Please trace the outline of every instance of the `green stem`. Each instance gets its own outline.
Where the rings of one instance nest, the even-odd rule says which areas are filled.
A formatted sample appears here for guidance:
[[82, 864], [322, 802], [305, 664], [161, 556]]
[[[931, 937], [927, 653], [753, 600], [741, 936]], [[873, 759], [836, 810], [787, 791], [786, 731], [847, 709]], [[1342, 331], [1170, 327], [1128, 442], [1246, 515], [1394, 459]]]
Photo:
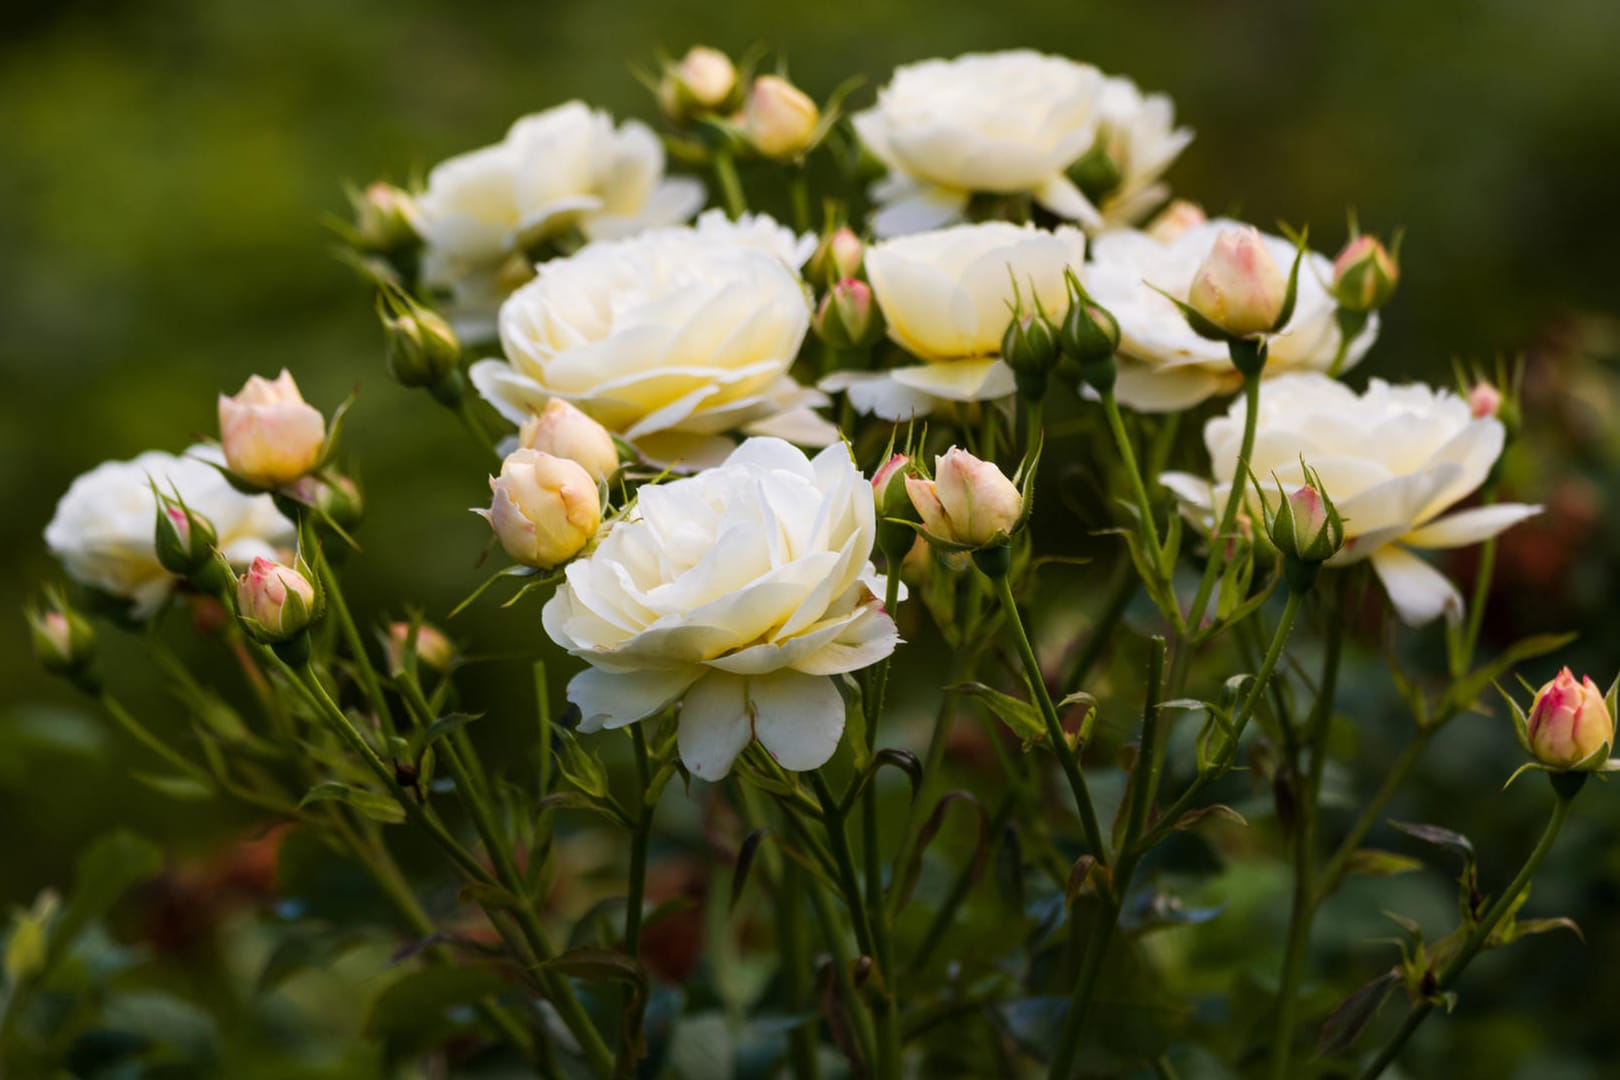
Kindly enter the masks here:
[[1111, 388], [1102, 393], [1102, 404], [1121, 459], [1129, 478], [1144, 532], [1147, 539], [1151, 540], [1155, 567], [1162, 563], [1163, 552], [1154, 518], [1151, 500], [1138, 464], [1131, 438], [1125, 427], [1114, 392]]
[[[1299, 803], [1299, 816], [1293, 833], [1294, 883], [1290, 924], [1279, 994], [1271, 1073], [1274, 1080], [1288, 1080], [1294, 1031], [1298, 989], [1307, 956], [1312, 919], [1316, 909], [1314, 867], [1320, 812], [1320, 795], [1336, 693], [1339, 665], [1343, 641], [1343, 621], [1340, 602], [1343, 582], [1337, 582], [1327, 614], [1327, 640], [1318, 694], [1307, 722], [1306, 749], [1309, 756], [1309, 771]], [[1297, 757], [1293, 774], [1298, 775]]]
[[1092, 670], [1106, 652], [1114, 637], [1114, 631], [1136, 593], [1139, 582], [1127, 557], [1118, 564], [1103, 608], [1097, 617], [1085, 644], [1061, 682], [1061, 686], [1084, 687]]
[[[1471, 600], [1468, 611], [1466, 630], [1462, 637], [1461, 663], [1454, 675], [1459, 674], [1470, 666], [1477, 649], [1484, 613], [1489, 596], [1497, 550], [1497, 536], [1492, 536], [1483, 542], [1480, 548]], [[1489, 482], [1482, 493], [1481, 504], [1487, 506], [1495, 503], [1497, 496], [1495, 480]]]
[[109, 692], [104, 691], [99, 695], [101, 704], [125, 732], [142, 745], [187, 776], [212, 789], [214, 785], [213, 779], [205, 769], [191, 762], [154, 734], [138, 720]]
[[633, 959], [638, 958], [644, 903], [648, 850], [653, 814], [653, 808], [645, 802], [651, 781], [650, 761], [643, 723], [630, 724], [639, 788], [642, 794], [640, 817], [632, 833], [631, 855], [624, 937], [624, 951]]
[[[1248, 467], [1255, 441], [1259, 406], [1260, 374], [1244, 376], [1245, 419], [1240, 451], [1234, 466], [1232, 485], [1218, 527], [1210, 539], [1211, 549], [1206, 568], [1185, 624], [1191, 637], [1197, 639], [1206, 608], [1225, 561], [1225, 546], [1235, 524], [1238, 511], [1243, 502]], [[1172, 693], [1180, 693], [1180, 683], [1172, 677]], [[1191, 646], [1190, 641], [1185, 648], [1190, 660]]]
[[363, 639], [344, 599], [340, 584], [325, 555], [324, 549], [317, 545], [314, 553], [316, 569], [324, 591], [328, 608], [337, 620], [342, 635], [354, 662], [359, 681], [386, 734], [394, 736], [397, 730], [379, 679], [370, 659]]
[[[962, 867], [945, 899], [931, 921], [921, 943], [916, 949], [908, 966], [908, 971], [914, 972], [920, 969], [934, 957], [935, 952], [954, 922], [956, 913], [969, 894], [975, 882], [975, 861], [970, 859]], [[991, 818], [987, 834], [993, 843], [1000, 834], [1015, 806], [1015, 796], [1009, 792], [1002, 799]]]
[[1318, 878], [1319, 886], [1315, 900], [1318, 905], [1343, 875], [1347, 864], [1420, 760], [1430, 740], [1438, 729], [1438, 725], [1420, 727], [1397, 759], [1386, 772], [1380, 786], [1328, 860]]
[[1119, 912], [1119, 901], [1103, 901], [1097, 916], [1070, 1002], [1059, 1043], [1048, 1071], [1048, 1080], [1070, 1080], [1088, 1010], [1101, 972], [1103, 959], [1117, 923]]
[[844, 820], [839, 810], [839, 804], [818, 770], [810, 770], [808, 774], [821, 807], [822, 817], [835, 864], [840, 889], [843, 893], [859, 948], [862, 954], [876, 959], [876, 953], [864, 903], [845, 831]]
[[499, 440], [492, 436], [478, 416], [471, 397], [464, 394], [456, 405], [455, 410], [459, 418], [469, 433], [480, 446], [494, 455], [497, 459], [501, 456], [498, 448]]
[[713, 165], [717, 180], [721, 190], [728, 217], [735, 221], [747, 212], [747, 205], [736, 168], [734, 157], [729, 149], [722, 147], [715, 151]]
[[1143, 853], [1159, 842], [1173, 829], [1175, 823], [1187, 811], [1203, 788], [1224, 773], [1236, 756], [1242, 734], [1279, 662], [1288, 636], [1299, 612], [1303, 598], [1301, 594], [1290, 590], [1288, 600], [1254, 684], [1239, 706], [1231, 722], [1231, 731], [1219, 761], [1198, 775], [1183, 793], [1161, 816], [1157, 825], [1146, 832], [1138, 846]]
[[1402, 1025], [1369, 1066], [1360, 1073], [1359, 1080], [1375, 1080], [1392, 1063], [1411, 1036], [1433, 1010], [1435, 1001], [1447, 994], [1471, 961], [1484, 946], [1499, 924], [1508, 914], [1553, 846], [1569, 814], [1574, 799], [1587, 777], [1581, 773], [1554, 773], [1551, 777], [1557, 798], [1544, 833], [1514, 879], [1467, 938], [1461, 949], [1449, 960], [1436, 979], [1432, 994], [1411, 1009]]
[[[883, 879], [879, 829], [877, 780], [874, 776], [868, 783], [862, 799], [863, 841], [866, 881], [866, 916], [874, 944], [882, 982], [882, 1004], [878, 1027], [878, 1076], [899, 1077], [901, 1048], [896, 979]], [[877, 731], [884, 707], [892, 657], [885, 657], [875, 668], [871, 682], [871, 695], [866, 704], [866, 736], [868, 759], [875, 752]], [[892, 618], [898, 609], [900, 578], [898, 559], [890, 559], [886, 567], [885, 610]]]
[[795, 227], [799, 232], [807, 232], [811, 227], [811, 214], [808, 187], [808, 180], [805, 168], [802, 164], [792, 169], [790, 180], [790, 194], [793, 208]]
[[[782, 859], [782, 869], [775, 893], [775, 904], [779, 949], [781, 954], [785, 1005], [790, 1013], [796, 1014], [811, 1006], [810, 958], [802, 924], [803, 893], [807, 883], [802, 870], [793, 858]], [[817, 1036], [814, 1021], [795, 1026], [789, 1033], [789, 1060], [793, 1076], [798, 1080], [819, 1080], [819, 1067], [816, 1054]]]
[[1036, 699], [1045, 722], [1049, 741], [1058, 757], [1075, 801], [1088, 846], [1099, 863], [1107, 864], [1109, 855], [1084, 776], [1073, 748], [1068, 741], [1049, 693], [1038, 660], [1024, 626], [1006, 574], [997, 574], [991, 579], [1014, 635], [1032, 693]]

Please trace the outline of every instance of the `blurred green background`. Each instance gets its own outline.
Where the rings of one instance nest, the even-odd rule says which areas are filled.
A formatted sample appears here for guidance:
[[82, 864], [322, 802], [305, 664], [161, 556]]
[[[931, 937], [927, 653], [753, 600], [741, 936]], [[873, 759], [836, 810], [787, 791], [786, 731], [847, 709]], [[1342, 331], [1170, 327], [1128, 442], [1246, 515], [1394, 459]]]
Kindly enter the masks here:
[[[1168, 93], [1198, 137], [1169, 176], [1178, 193], [1261, 222], [1310, 222], [1321, 249], [1339, 244], [1348, 205], [1373, 229], [1407, 228], [1405, 279], [1365, 373], [1447, 379], [1449, 360], [1531, 352], [1533, 376], [1559, 405], [1545, 464], [1520, 468], [1521, 497], [1551, 499], [1538, 484], [1570, 484], [1585, 531], [1548, 533], [1563, 562], [1553, 578], [1513, 575], [1525, 552], [1505, 559], [1512, 594], [1492, 623], [1496, 638], [1551, 627], [1591, 630], [1582, 655], [1605, 681], [1614, 667], [1611, 489], [1615, 440], [1601, 408], [1617, 398], [1603, 371], [1574, 359], [1613, 353], [1620, 291], [1615, 173], [1620, 164], [1620, 6], [1609, 0], [1336, 3], [894, 0], [771, 6], [646, 0], [601, 4], [152, 0], [14, 6], [0, 48], [0, 350], [5, 419], [0, 428], [0, 612], [14, 611], [53, 568], [39, 538], [55, 500], [79, 471], [153, 447], [177, 450], [214, 428], [214, 393], [287, 365], [323, 408], [359, 386], [349, 451], [369, 499], [364, 556], [350, 571], [357, 607], [374, 612], [399, 594], [441, 616], [473, 583], [488, 529], [463, 509], [484, 501], [486, 461], [429, 399], [388, 381], [367, 291], [333, 257], [322, 215], [345, 213], [341, 180], [406, 179], [449, 154], [497, 139], [514, 117], [575, 96], [650, 119], [652, 102], [628, 69], [701, 40], [736, 53], [757, 42], [782, 50], [795, 80], [820, 97], [853, 72], [881, 82], [895, 64], [926, 56], [1029, 44], [1079, 57]], [[143, 758], [31, 663], [20, 618], [0, 618], [0, 820], [8, 825], [0, 905], [26, 901], [45, 883], [65, 884], [77, 850], [115, 817], [183, 852], [218, 836], [230, 818], [162, 802], [125, 776]], [[1618, 936], [1601, 925], [1620, 890], [1613, 792], [1596, 792], [1537, 895], [1584, 919], [1589, 943], [1542, 938], [1510, 960], [1489, 958], [1459, 1022], [1431, 1024], [1423, 1039], [1435, 1054], [1467, 1052], [1468, 1076], [1603, 1076]], [[1514, 754], [1500, 724], [1464, 717], [1439, 745], [1410, 811], [1473, 833], [1498, 874], [1539, 828], [1541, 789], [1494, 796]], [[502, 612], [487, 604], [456, 624], [475, 653], [533, 649], [541, 636], [533, 607]], [[133, 701], [161, 703], [158, 687], [129, 646], [114, 646], [110, 669]], [[494, 700], [522, 686], [522, 666], [491, 664], [473, 679], [473, 699]], [[1382, 954], [1356, 942], [1383, 931], [1375, 921], [1344, 941], [1344, 963], [1373, 973]], [[1403, 721], [1391, 715], [1366, 733], [1373, 763], [1397, 750]], [[1367, 659], [1347, 693], [1388, 703], [1386, 677]]]

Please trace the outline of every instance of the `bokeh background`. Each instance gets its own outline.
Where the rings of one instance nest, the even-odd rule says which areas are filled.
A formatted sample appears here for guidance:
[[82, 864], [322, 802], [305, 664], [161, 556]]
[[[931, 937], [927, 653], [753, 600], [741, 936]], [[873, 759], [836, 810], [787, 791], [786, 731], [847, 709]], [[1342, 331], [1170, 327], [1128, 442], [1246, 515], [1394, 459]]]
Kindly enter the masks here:
[[[1027, 44], [1071, 54], [1170, 94], [1198, 137], [1169, 177], [1179, 193], [1259, 222], [1310, 222], [1322, 249], [1339, 244], [1350, 205], [1372, 229], [1407, 228], [1404, 278], [1378, 347], [1356, 376], [1449, 378], [1452, 359], [1530, 358], [1530, 437], [1508, 476], [1517, 496], [1549, 502], [1553, 514], [1505, 553], [1487, 647], [1545, 628], [1583, 631], [1576, 655], [1604, 682], [1620, 664], [1614, 617], [1618, 392], [1608, 363], [1620, 350], [1620, 216], [1613, 211], [1620, 156], [1620, 7], [1607, 0], [1340, 3], [895, 0], [758, 5], [642, 0], [596, 3], [250, 0], [133, 0], [11, 6], [0, 45], [0, 453], [0, 612], [13, 612], [53, 569], [39, 538], [55, 500], [79, 471], [153, 447], [177, 450], [214, 427], [214, 394], [289, 365], [313, 401], [328, 408], [358, 386], [349, 447], [369, 502], [364, 556], [350, 571], [358, 607], [377, 612], [404, 594], [439, 615], [468, 592], [488, 530], [463, 509], [485, 499], [485, 462], [441, 409], [388, 381], [368, 294], [333, 256], [322, 216], [345, 213], [342, 180], [407, 179], [446, 155], [497, 139], [515, 116], [574, 97], [650, 119], [652, 103], [629, 69], [700, 40], [734, 52], [762, 42], [786, 54], [794, 80], [821, 97], [853, 72], [881, 82], [895, 64], [920, 57]], [[1550, 865], [1532, 906], [1577, 916], [1588, 938], [1544, 937], [1479, 962], [1458, 1018], [1431, 1022], [1420, 1041], [1423, 1060], [1452, 1062], [1446, 1076], [1608, 1076], [1620, 935], [1608, 925], [1620, 890], [1620, 792], [1594, 790]], [[161, 841], [177, 855], [205, 849], [241, 821], [161, 799], [127, 777], [146, 758], [31, 662], [20, 618], [0, 617], [0, 909], [67, 882], [78, 850], [115, 819]], [[1487, 881], [1497, 883], [1538, 831], [1545, 793], [1534, 783], [1496, 794], [1516, 754], [1501, 716], [1462, 718], [1436, 745], [1418, 787], [1397, 809], [1470, 832], [1484, 853]], [[1381, 663], [1365, 652], [1353, 663], [1345, 706], [1366, 717], [1362, 778], [1396, 753], [1406, 730]], [[534, 610], [482, 608], [456, 623], [473, 652], [532, 650], [541, 637]], [[1385, 928], [1329, 912], [1318, 938], [1339, 966], [1371, 976], [1390, 956], [1364, 941]], [[161, 689], [133, 646], [112, 647], [111, 674], [163, 724]], [[469, 694], [489, 703], [522, 689], [525, 668], [496, 662], [476, 669]], [[1443, 926], [1451, 881], [1433, 872], [1402, 890]], [[1413, 663], [1433, 662], [1433, 641], [1403, 644]]]

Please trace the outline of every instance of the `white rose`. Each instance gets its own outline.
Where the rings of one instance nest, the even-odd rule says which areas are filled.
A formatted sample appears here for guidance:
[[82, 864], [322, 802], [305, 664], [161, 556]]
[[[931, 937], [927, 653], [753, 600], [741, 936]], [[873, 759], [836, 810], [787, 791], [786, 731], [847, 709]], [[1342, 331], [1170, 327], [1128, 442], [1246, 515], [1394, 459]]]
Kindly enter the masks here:
[[293, 524], [277, 511], [269, 495], [251, 496], [238, 493], [210, 462], [224, 464], [217, 448], [198, 444], [181, 457], [151, 450], [130, 461], [106, 462], [75, 479], [59, 502], [44, 535], [48, 548], [74, 580], [132, 602], [132, 616], [143, 619], [157, 613], [172, 592], [177, 579], [160, 565], [155, 548], [156, 501], [151, 486], [154, 481], [164, 493], [177, 493], [192, 511], [208, 519], [217, 533], [219, 548], [234, 567], [248, 566], [256, 557], [275, 558], [275, 546], [293, 540]]
[[725, 432], [774, 435], [807, 445], [825, 445], [837, 439], [837, 430], [812, 411], [826, 396], [796, 383], [789, 374], [809, 325], [810, 311], [806, 290], [789, 263], [807, 256], [814, 243], [762, 217], [732, 223], [706, 215], [697, 226], [653, 230], [625, 240], [592, 244], [573, 256], [549, 261], [501, 307], [500, 334], [506, 360], [483, 360], [470, 368], [472, 382], [500, 413], [520, 424], [552, 398], [565, 398], [652, 460], [694, 469], [723, 459], [735, 445]]
[[[1116, 394], [1120, 403], [1143, 412], [1177, 411], [1241, 387], [1241, 377], [1231, 363], [1226, 345], [1197, 336], [1173, 302], [1152, 287], [1185, 300], [1199, 269], [1223, 231], [1249, 227], [1228, 219], [1216, 219], [1188, 226], [1165, 241], [1132, 229], [1108, 232], [1093, 240], [1091, 261], [1080, 274], [1091, 297], [1117, 318], [1121, 336]], [[1330, 370], [1342, 340], [1335, 319], [1336, 304], [1322, 283], [1332, 280], [1332, 263], [1326, 256], [1307, 251], [1300, 265], [1295, 311], [1284, 332], [1272, 339], [1264, 375], [1268, 378], [1298, 370]], [[1296, 245], [1285, 238], [1261, 233], [1268, 252], [1285, 277], [1295, 258]], [[1346, 369], [1360, 361], [1376, 339], [1379, 323], [1375, 314], [1350, 346], [1343, 365]]]
[[517, 120], [502, 142], [448, 159], [429, 172], [426, 189], [415, 201], [423, 243], [422, 272], [425, 285], [450, 292], [458, 332], [470, 337], [486, 336], [494, 309], [511, 288], [506, 264], [527, 246], [574, 226], [589, 240], [623, 237], [649, 227], [668, 225], [688, 219], [701, 207], [705, 197], [702, 185], [692, 178], [666, 178], [664, 150], [656, 134], [639, 121], [627, 120], [615, 128], [611, 114], [575, 101]]
[[1015, 392], [1013, 372], [1000, 360], [1001, 341], [1010, 320], [1014, 278], [1027, 306], [1037, 297], [1049, 315], [1058, 320], [1067, 309], [1064, 268], [1081, 266], [1085, 253], [1085, 235], [1067, 226], [1053, 232], [1001, 222], [957, 226], [880, 242], [866, 251], [865, 268], [892, 340], [924, 363], [875, 373], [838, 371], [821, 382], [822, 389], [847, 391], [856, 409], [894, 421], [927, 414], [942, 401], [986, 401]]
[[1100, 225], [1099, 215], [1064, 172], [1091, 147], [1097, 133], [1103, 76], [1092, 66], [1026, 49], [924, 61], [898, 68], [872, 108], [851, 117], [861, 141], [890, 171], [871, 193], [881, 207], [871, 220], [877, 236], [892, 236], [932, 229], [961, 218], [973, 193], [1028, 194], [1048, 210], [1063, 217]]
[[872, 492], [842, 445], [829, 447], [812, 459], [780, 439], [756, 438], [741, 444], [724, 464], [689, 478], [642, 488], [630, 517], [616, 524], [589, 557], [568, 564], [565, 583], [545, 606], [542, 623], [551, 639], [592, 666], [571, 679], [567, 697], [582, 710], [581, 730], [621, 727], [651, 716], [680, 699], [678, 744], [682, 759], [693, 774], [712, 781], [722, 777], [753, 737], [786, 769], [818, 768], [832, 756], [844, 727], [845, 706], [833, 676], [865, 667], [889, 655], [899, 641], [895, 626], [877, 598], [884, 588], [869, 559], [876, 531]]
[[1143, 94], [1131, 79], [1111, 76], [1105, 80], [1098, 107], [1101, 127], [1100, 141], [1119, 172], [1118, 184], [1101, 195], [1097, 207], [1105, 226], [1133, 225], [1169, 198], [1169, 187], [1160, 178], [1194, 137], [1190, 129], [1175, 127], [1173, 101], [1165, 94]]
[[[1253, 474], [1269, 489], [1274, 474], [1288, 492], [1305, 484], [1301, 461], [1320, 474], [1322, 486], [1343, 517], [1346, 541], [1327, 565], [1334, 566], [1370, 559], [1400, 617], [1414, 626], [1440, 616], [1461, 617], [1464, 601], [1453, 584], [1409, 549], [1458, 547], [1479, 542], [1540, 511], [1540, 507], [1500, 503], [1446, 513], [1480, 486], [1503, 450], [1504, 428], [1494, 417], [1474, 418], [1466, 401], [1453, 393], [1418, 384], [1395, 387], [1375, 378], [1361, 395], [1319, 373], [1295, 373], [1267, 381], [1262, 388], [1252, 463]], [[1241, 445], [1245, 405], [1237, 400], [1226, 415], [1209, 420], [1204, 433], [1216, 483], [1184, 473], [1166, 473], [1162, 479], [1196, 519], [1207, 523], [1227, 499]], [[1246, 494], [1252, 515], [1258, 510], [1251, 485]]]

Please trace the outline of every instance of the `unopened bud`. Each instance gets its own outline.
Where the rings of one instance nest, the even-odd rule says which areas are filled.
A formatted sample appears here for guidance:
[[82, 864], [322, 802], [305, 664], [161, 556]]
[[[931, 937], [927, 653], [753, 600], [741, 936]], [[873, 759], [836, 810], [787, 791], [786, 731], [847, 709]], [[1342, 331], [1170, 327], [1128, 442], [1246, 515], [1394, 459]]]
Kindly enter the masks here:
[[1220, 233], [1213, 248], [1198, 269], [1187, 297], [1188, 306], [1220, 330], [1235, 337], [1243, 337], [1275, 331], [1283, 315], [1288, 294], [1287, 280], [1271, 256], [1258, 230], [1250, 228], [1228, 229]]
[[235, 396], [220, 395], [218, 405], [221, 445], [229, 470], [244, 482], [263, 488], [276, 488], [287, 485], [313, 471], [325, 450], [326, 430], [322, 413], [305, 402], [291, 374], [285, 370], [273, 382], [254, 374]]
[[36, 657], [44, 668], [53, 674], [68, 676], [76, 675], [85, 669], [94, 655], [96, 641], [94, 629], [90, 622], [69, 606], [61, 595], [49, 590], [44, 601], [27, 609], [25, 614], [30, 626], [32, 642]]
[[287, 641], [306, 629], [319, 615], [316, 590], [305, 575], [292, 568], [259, 556], [238, 580], [237, 595], [239, 615], [251, 633], [262, 642], [273, 643]]
[[385, 358], [389, 372], [398, 382], [408, 387], [432, 387], [457, 368], [462, 349], [455, 332], [443, 317], [398, 290], [390, 289], [379, 295], [377, 311], [385, 333], [386, 343]]
[[618, 448], [612, 436], [605, 427], [566, 400], [551, 397], [540, 413], [532, 416], [521, 425], [518, 438], [519, 446], [540, 451], [576, 462], [599, 481], [616, 473], [620, 463]]
[[1188, 200], [1176, 199], [1163, 209], [1144, 229], [1147, 234], [1162, 243], [1170, 243], [1191, 228], [1208, 222], [1207, 215], [1199, 205]]
[[1278, 507], [1267, 521], [1268, 535], [1281, 554], [1308, 563], [1324, 563], [1342, 548], [1344, 540], [1343, 520], [1326, 494], [1320, 487], [1319, 481], [1306, 483], [1290, 494], [1280, 496]]
[[1466, 399], [1472, 416], [1477, 419], [1496, 417], [1501, 410], [1503, 402], [1502, 394], [1491, 383], [1481, 380], [1470, 389]]
[[1528, 715], [1527, 741], [1532, 754], [1543, 764], [1556, 769], [1598, 768], [1606, 761], [1614, 735], [1614, 723], [1602, 693], [1588, 675], [1578, 681], [1566, 666], [1554, 680], [1550, 681], [1537, 692]]
[[1092, 147], [1068, 168], [1067, 175], [1093, 204], [1099, 204], [1119, 187], [1124, 175], [1121, 163], [1123, 156], [1123, 143], [1109, 129], [1100, 132]]
[[547, 569], [560, 565], [581, 552], [593, 540], [600, 525], [601, 504], [597, 483], [577, 462], [535, 450], [520, 448], [504, 459], [499, 476], [490, 478], [493, 501], [489, 510], [474, 510], [488, 520], [507, 555], [521, 564]]
[[414, 655], [419, 665], [441, 673], [449, 672], [455, 657], [455, 647], [444, 634], [430, 624], [394, 621], [387, 628], [385, 644], [389, 673], [397, 676], [405, 670], [405, 657], [414, 632]]
[[1399, 279], [1399, 269], [1396, 260], [1377, 238], [1365, 233], [1350, 242], [1334, 260], [1332, 292], [1339, 306], [1353, 311], [1365, 313], [1385, 306], [1392, 297]]
[[984, 461], [961, 449], [954, 447], [937, 459], [934, 479], [905, 476], [905, 487], [928, 535], [961, 548], [975, 548], [1004, 544], [1022, 519], [1024, 498], [1017, 488], [994, 463]]
[[847, 226], [840, 227], [824, 235], [806, 264], [805, 276], [812, 284], [829, 287], [844, 279], [857, 277], [862, 267], [865, 247], [859, 237]]
[[157, 558], [164, 568], [179, 576], [189, 577], [212, 562], [218, 535], [208, 518], [173, 498], [157, 491], [157, 507], [154, 539]]
[[824, 296], [813, 318], [813, 326], [818, 337], [834, 349], [847, 350], [869, 346], [881, 338], [884, 331], [884, 321], [869, 285], [858, 279], [849, 278], [836, 283]]
[[777, 160], [790, 160], [800, 157], [810, 148], [820, 121], [819, 109], [807, 95], [785, 79], [767, 74], [754, 80], [740, 118], [740, 130], [754, 150], [762, 156]]
[[698, 115], [722, 111], [733, 97], [737, 84], [737, 71], [730, 58], [716, 49], [699, 45], [691, 48], [679, 62], [666, 67], [657, 89], [657, 98], [661, 109], [674, 122], [683, 123]]
[[419, 220], [414, 201], [407, 191], [381, 181], [370, 184], [362, 191], [350, 191], [350, 198], [354, 215], [352, 228], [355, 244], [364, 251], [383, 254], [409, 249], [420, 243]]

